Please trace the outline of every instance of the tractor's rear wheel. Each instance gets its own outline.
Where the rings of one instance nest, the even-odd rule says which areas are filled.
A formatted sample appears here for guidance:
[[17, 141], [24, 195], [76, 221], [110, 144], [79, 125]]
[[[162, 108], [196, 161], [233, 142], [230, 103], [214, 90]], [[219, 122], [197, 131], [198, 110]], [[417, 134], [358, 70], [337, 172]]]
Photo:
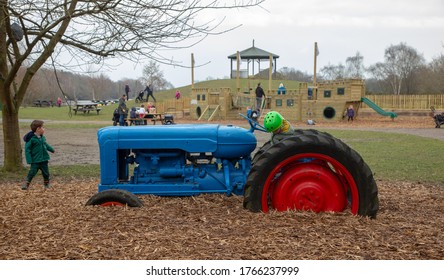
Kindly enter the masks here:
[[252, 160], [252, 164], [253, 166], [256, 162], [265, 151], [272, 146], [272, 143], [270, 139], [269, 141], [265, 142], [261, 148], [255, 153], [253, 158]]
[[125, 190], [115, 189], [109, 189], [111, 190], [106, 190], [98, 193], [91, 197], [86, 203], [86, 205], [115, 206], [124, 206], [126, 205], [130, 207], [139, 207], [144, 206], [142, 202], [137, 196], [130, 192]]
[[244, 207], [255, 212], [261, 211], [268, 212], [271, 208], [280, 211], [285, 211], [289, 209], [308, 210], [316, 212], [327, 211], [340, 212], [349, 207], [352, 213], [364, 216], [376, 217], [379, 206], [377, 187], [370, 169], [359, 154], [344, 143], [328, 134], [312, 130], [298, 130], [295, 135], [282, 137], [272, 144], [266, 143], [264, 149], [260, 149], [260, 154], [255, 156], [253, 165], [246, 182], [244, 198]]
[[[262, 147], [255, 153], [253, 158], [252, 161], [253, 166], [255, 163], [265, 151], [273, 145], [273, 142], [276, 143], [288, 137], [288, 135], [278, 134], [273, 136], [273, 140], [274, 141], [270, 140], [264, 143]], [[304, 134], [306, 135], [311, 134], [317, 135], [321, 133], [324, 135], [332, 137], [331, 136], [331, 135], [327, 133], [318, 131], [313, 129], [309, 129], [311, 130], [296, 130], [294, 133], [295, 135]]]

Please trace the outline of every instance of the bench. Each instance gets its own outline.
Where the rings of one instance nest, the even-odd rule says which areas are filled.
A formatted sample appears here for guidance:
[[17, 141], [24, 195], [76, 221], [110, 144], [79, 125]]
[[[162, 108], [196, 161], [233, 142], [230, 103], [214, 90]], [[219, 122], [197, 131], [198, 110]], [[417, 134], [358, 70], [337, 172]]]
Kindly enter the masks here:
[[154, 114], [149, 114], [145, 115], [146, 120], [147, 119], [150, 119], [154, 126], [155, 124], [156, 126], [156, 122], [159, 121], [162, 123], [163, 123], [163, 119], [162, 114], [156, 113]]
[[101, 110], [101, 108], [93, 107], [76, 107], [78, 108], [74, 108], [73, 111], [74, 111], [76, 115], [78, 111], [79, 112], [83, 112], [84, 114], [87, 113], [89, 114], [90, 111], [96, 111], [98, 115]]
[[152, 125], [156, 125], [156, 122], [160, 122], [163, 124], [164, 119], [161, 114], [155, 113], [157, 114], [146, 114], [144, 118], [125, 118], [125, 121], [130, 122], [130, 125], [134, 124], [135, 125], [147, 125], [147, 121], [149, 120], [154, 124]]
[[147, 125], [147, 119], [139, 118], [125, 118], [125, 122], [129, 122], [129, 124], [130, 126], [134, 124], [134, 125], [138, 126], [136, 125]]
[[41, 100], [37, 100], [33, 102], [33, 106], [38, 107], [45, 107], [43, 106], [48, 107], [53, 106], [51, 101]]

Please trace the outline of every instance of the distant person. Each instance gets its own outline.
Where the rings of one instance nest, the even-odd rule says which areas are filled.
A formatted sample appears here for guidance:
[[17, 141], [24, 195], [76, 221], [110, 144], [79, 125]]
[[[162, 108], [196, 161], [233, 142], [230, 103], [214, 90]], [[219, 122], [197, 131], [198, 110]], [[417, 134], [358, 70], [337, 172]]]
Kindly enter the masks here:
[[146, 94], [147, 92], [146, 102], [148, 102], [150, 95], [153, 99], [155, 103], [156, 101], [156, 100], [153, 93], [153, 88], [151, 84], [149, 84], [145, 89]]
[[113, 125], [114, 126], [116, 126], [119, 121], [120, 117], [118, 108], [116, 108], [113, 113], [113, 119], [112, 117]]
[[143, 90], [141, 91], [140, 91], [137, 98], [136, 97], [136, 102], [139, 101], [139, 102], [143, 102], [144, 95], [145, 91]]
[[132, 107], [130, 113], [130, 124], [129, 124], [130, 126], [134, 124], [138, 124], [136, 120], [137, 120], [138, 117], [137, 110], [135, 107]]
[[44, 181], [44, 187], [49, 189], [50, 176], [48, 164], [50, 157], [48, 151], [52, 153], [55, 152], [54, 148], [47, 143], [44, 134], [45, 130], [44, 126], [44, 122], [40, 120], [34, 120], [31, 124], [31, 131], [26, 134], [23, 139], [25, 142], [25, 152], [26, 162], [31, 165], [27, 177], [25, 184], [22, 186], [22, 190], [27, 190], [29, 187], [32, 180], [39, 170], [41, 170]]
[[133, 119], [137, 118], [138, 117], [137, 114], [137, 109], [134, 107], [132, 107], [130, 113], [130, 118]]
[[61, 107], [62, 101], [63, 100], [59, 97], [58, 97], [56, 102], [57, 106], [57, 107]]
[[175, 94], [175, 98], [176, 100], [180, 99], [181, 95], [180, 91], [178, 89]]
[[146, 111], [143, 103], [140, 108], [137, 110], [137, 114], [138, 114], [140, 118], [144, 118], [144, 117], [146, 113]]
[[286, 89], [283, 84], [284, 83], [280, 83], [279, 87], [277, 91], [278, 95], [282, 94], [283, 95], [287, 94], [286, 93]]
[[355, 112], [353, 106], [354, 105], [350, 105], [347, 110], [347, 113], [348, 121], [352, 120], [351, 121], [353, 122], [355, 114]]
[[131, 91], [129, 86], [127, 83], [125, 86], [125, 92], [126, 96], [129, 96], [130, 91]]
[[248, 105], [247, 107], [246, 110], [247, 108], [246, 116], [249, 118], [251, 118], [252, 114], [252, 110]]
[[255, 91], [256, 97], [256, 111], [260, 112], [262, 105], [262, 101], [265, 96], [264, 90], [262, 88], [260, 83], [259, 82]]
[[312, 88], [308, 88], [308, 97], [307, 95], [308, 100], [312, 100], [313, 98], [313, 89]]
[[156, 114], [156, 109], [155, 105], [154, 105], [150, 103], [148, 103], [148, 113], [151, 114]]
[[145, 109], [144, 104], [142, 104], [138, 111], [137, 112], [137, 113], [139, 117], [140, 118], [145, 120], [143, 121], [145, 125], [147, 124], [147, 120], [145, 119], [144, 119], [147, 113]]
[[127, 117], [128, 113], [128, 109], [126, 105], [126, 100], [127, 96], [125, 93], [119, 100], [118, 110], [119, 114], [119, 124], [120, 126], [124, 126], [125, 124], [125, 118]]

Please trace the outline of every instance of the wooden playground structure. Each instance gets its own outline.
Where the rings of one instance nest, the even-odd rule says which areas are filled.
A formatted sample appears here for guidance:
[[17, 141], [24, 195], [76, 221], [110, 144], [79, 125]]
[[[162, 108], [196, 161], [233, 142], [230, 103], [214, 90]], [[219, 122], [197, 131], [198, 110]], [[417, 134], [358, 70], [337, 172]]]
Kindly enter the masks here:
[[[268, 75], [268, 90], [264, 88], [266, 97], [264, 106], [260, 109], [260, 115], [264, 116], [268, 111], [278, 111], [289, 120], [302, 121], [315, 120], [339, 120], [343, 118], [347, 108], [353, 106], [356, 117], [363, 102], [381, 114], [389, 116], [393, 119], [397, 116], [395, 112], [387, 112], [365, 97], [365, 82], [361, 79], [348, 79], [316, 83], [316, 67], [318, 52], [317, 42], [314, 46], [314, 77], [312, 86], [307, 83], [299, 83], [297, 88], [289, 88], [282, 91], [271, 87], [276, 70], [276, 60], [279, 56], [255, 47], [254, 40], [252, 47], [227, 57], [231, 60], [231, 69], [234, 59], [237, 63], [236, 71], [230, 70], [235, 73], [237, 85], [235, 89], [229, 88], [212, 89], [206, 88], [196, 88], [192, 85], [190, 108], [190, 116], [196, 119], [209, 121], [219, 119], [225, 120], [239, 118], [239, 113], [244, 113], [250, 108], [254, 109], [256, 105], [255, 86], [250, 87], [249, 72], [248, 68], [251, 61], [254, 70], [254, 62], [264, 60], [269, 60]], [[247, 60], [247, 71], [248, 90], [241, 91], [241, 75], [240, 62]], [[192, 78], [194, 72], [192, 64]]]
[[[329, 82], [318, 83], [315, 87], [310, 86], [306, 83], [300, 83], [298, 88], [294, 89], [286, 89], [285, 94], [279, 94], [277, 89], [265, 89], [266, 98], [264, 107], [261, 113], [263, 115], [272, 110], [278, 111], [288, 119], [298, 121], [305, 121], [309, 119], [316, 120], [339, 120], [343, 118], [345, 109], [352, 105], [357, 115], [362, 104], [365, 92], [365, 84], [363, 80], [357, 79], [348, 79]], [[218, 89], [200, 88], [193, 88], [190, 104], [190, 116], [195, 119], [202, 120], [223, 120], [240, 118], [239, 113], [245, 113], [248, 108], [255, 108], [256, 99], [254, 89], [247, 91], [241, 93], [239, 89], [223, 88]]]
[[[352, 105], [357, 118], [360, 109], [372, 109], [381, 115], [389, 117], [393, 120], [398, 115], [393, 110], [428, 109], [432, 105], [438, 108], [444, 107], [444, 101], [442, 96], [415, 96], [411, 98], [404, 96], [365, 96], [365, 81], [361, 79], [346, 79], [318, 82], [316, 80], [316, 69], [318, 50], [316, 41], [314, 47], [314, 68], [313, 85], [304, 82], [298, 83], [296, 88], [286, 88], [285, 94], [276, 88], [271, 88], [276, 75], [276, 60], [279, 56], [255, 47], [254, 40], [252, 47], [227, 57], [231, 60], [231, 68], [235, 60], [237, 65], [235, 70], [231, 69], [231, 79], [236, 79], [236, 87], [218, 88], [194, 88], [194, 54], [191, 59], [192, 63], [191, 68], [192, 78], [191, 95], [189, 100], [166, 105], [163, 111], [173, 112], [182, 116], [189, 115], [192, 119], [208, 121], [238, 119], [242, 117], [238, 113], [246, 114], [249, 108], [254, 109], [256, 105], [255, 89], [258, 82], [266, 81], [249, 78], [254, 76], [254, 69], [255, 61], [259, 63], [258, 67], [260, 72], [260, 61], [269, 60], [268, 73], [268, 87], [263, 88], [266, 96], [264, 105], [260, 113], [262, 117], [269, 111], [279, 111], [286, 119], [305, 122], [309, 120], [320, 121], [335, 121], [343, 119], [347, 108]], [[240, 70], [240, 61], [246, 61], [247, 69]], [[246, 89], [241, 88], [241, 81], [249, 83]], [[249, 72], [250, 62], [252, 66], [253, 74], [251, 77]]]

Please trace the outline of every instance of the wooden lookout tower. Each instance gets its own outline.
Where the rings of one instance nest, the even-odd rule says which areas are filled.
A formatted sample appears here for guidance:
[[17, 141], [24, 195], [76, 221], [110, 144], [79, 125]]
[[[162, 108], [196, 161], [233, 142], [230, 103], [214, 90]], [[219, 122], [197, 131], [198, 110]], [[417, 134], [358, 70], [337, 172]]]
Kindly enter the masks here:
[[257, 69], [257, 73], [261, 72], [260, 65], [261, 61], [269, 61], [271, 56], [273, 60], [273, 76], [275, 76], [277, 67], [276, 61], [279, 56], [270, 52], [261, 49], [256, 47], [253, 39], [253, 45], [249, 48], [229, 56], [228, 57], [230, 60], [231, 65], [230, 72], [230, 78], [236, 78], [236, 69], [233, 69], [233, 60], [235, 64], [238, 58], [238, 53], [241, 61], [247, 61], [247, 68], [240, 70], [240, 78], [248, 78], [250, 74], [250, 63], [251, 65], [252, 75], [255, 76], [255, 63], [258, 67]]

